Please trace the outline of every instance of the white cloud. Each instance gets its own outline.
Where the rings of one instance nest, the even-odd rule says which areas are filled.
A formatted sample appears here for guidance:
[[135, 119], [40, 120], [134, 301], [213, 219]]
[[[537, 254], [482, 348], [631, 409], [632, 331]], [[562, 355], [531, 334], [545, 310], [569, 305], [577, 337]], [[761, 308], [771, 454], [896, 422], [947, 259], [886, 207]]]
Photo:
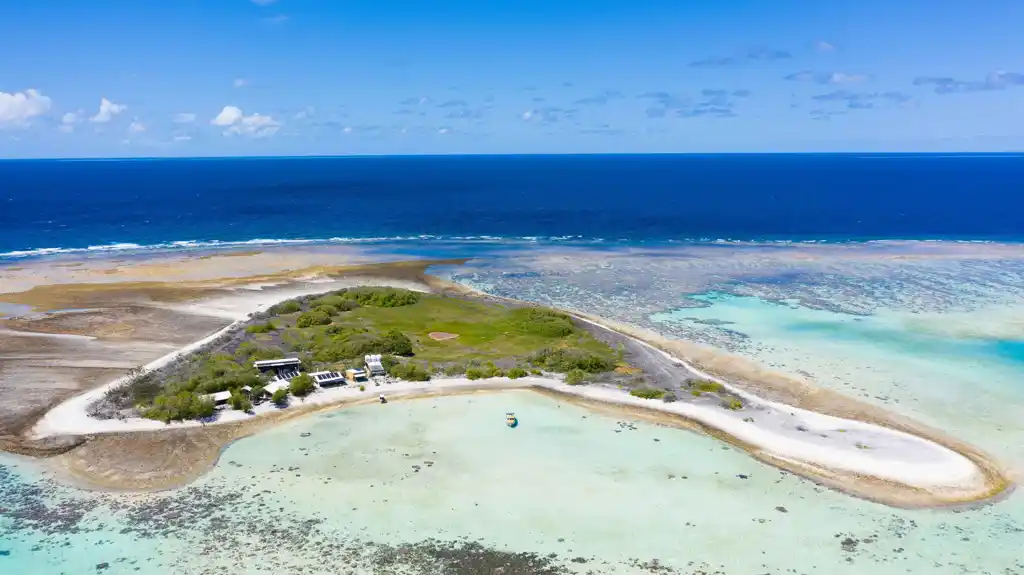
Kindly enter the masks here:
[[23, 92], [8, 93], [0, 91], [0, 124], [23, 124], [32, 118], [46, 113], [51, 108], [51, 99], [35, 89], [28, 89]]
[[521, 114], [521, 117], [523, 121], [529, 121], [533, 118], [535, 114], [535, 110], [527, 110]]
[[98, 112], [90, 118], [90, 121], [97, 123], [105, 123], [110, 121], [115, 116], [122, 113], [127, 110], [127, 106], [114, 103], [105, 98], [101, 98], [101, 102]]
[[213, 125], [225, 127], [225, 126], [229, 126], [237, 122], [243, 117], [243, 113], [240, 108], [233, 106], [225, 106], [222, 110], [211, 122]]
[[224, 135], [230, 134], [243, 135], [251, 137], [265, 137], [273, 135], [280, 129], [281, 123], [270, 116], [255, 114], [246, 116], [240, 108], [233, 106], [225, 106], [219, 114], [212, 120], [211, 124], [225, 128]]
[[58, 131], [65, 133], [72, 133], [75, 129], [75, 125], [81, 122], [84, 117], [84, 111], [80, 110], [74, 112], [67, 112], [63, 114], [60, 121], [61, 125], [58, 126]]
[[828, 82], [834, 84], [846, 84], [859, 83], [867, 80], [867, 76], [862, 74], [850, 74], [839, 72], [835, 72], [829, 75]]
[[814, 49], [820, 52], [832, 52], [836, 49], [834, 45], [826, 41], [822, 40], [818, 40], [814, 42]]
[[133, 120], [129, 126], [129, 132], [135, 134], [142, 133], [146, 131], [146, 126], [137, 120]]
[[196, 114], [192, 113], [179, 113], [174, 116], [173, 121], [175, 123], [193, 123], [196, 119]]
[[451, 131], [450, 130], [449, 128], [439, 128], [437, 132], [442, 135], [447, 134]]
[[174, 141], [182, 142], [185, 141], [189, 141], [193, 138], [191, 136], [183, 134], [179, 134], [181, 135], [175, 135], [173, 138]]
[[233, 82], [233, 86], [236, 88], [241, 88], [249, 85], [249, 81], [247, 79], [243, 78], [236, 78]]

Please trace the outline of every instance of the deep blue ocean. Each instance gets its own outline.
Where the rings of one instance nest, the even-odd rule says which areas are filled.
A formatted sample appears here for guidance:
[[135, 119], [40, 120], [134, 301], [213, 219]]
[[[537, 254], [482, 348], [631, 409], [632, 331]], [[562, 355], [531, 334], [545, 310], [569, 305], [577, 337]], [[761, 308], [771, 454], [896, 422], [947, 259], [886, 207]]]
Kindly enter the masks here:
[[615, 155], [181, 159], [83, 161], [54, 160], [0, 161], [0, 258], [9, 259], [89, 249], [187, 248], [234, 242], [271, 243], [284, 240], [366, 241], [371, 238], [516, 239], [555, 241], [653, 242], [727, 240], [818, 240], [835, 241], [918, 238], [1012, 240], [1024, 238], [1024, 155], [811, 155]]

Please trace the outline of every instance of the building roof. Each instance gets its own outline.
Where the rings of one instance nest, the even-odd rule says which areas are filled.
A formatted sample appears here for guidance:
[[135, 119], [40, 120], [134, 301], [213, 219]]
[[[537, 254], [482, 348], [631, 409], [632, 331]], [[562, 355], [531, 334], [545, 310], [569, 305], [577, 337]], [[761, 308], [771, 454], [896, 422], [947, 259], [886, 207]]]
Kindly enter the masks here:
[[223, 391], [210, 394], [207, 396], [215, 402], [227, 401], [231, 396], [231, 391]]
[[318, 383], [327, 383], [344, 380], [345, 378], [344, 374], [334, 371], [323, 371], [321, 372], [315, 372], [308, 374]]
[[288, 389], [290, 382], [286, 380], [280, 379], [281, 380], [276, 380], [269, 383], [263, 388], [266, 393], [272, 394], [280, 389]]
[[297, 366], [301, 364], [300, 358], [282, 358], [278, 359], [253, 361], [253, 365], [258, 369], [261, 368], [284, 367], [288, 367]]

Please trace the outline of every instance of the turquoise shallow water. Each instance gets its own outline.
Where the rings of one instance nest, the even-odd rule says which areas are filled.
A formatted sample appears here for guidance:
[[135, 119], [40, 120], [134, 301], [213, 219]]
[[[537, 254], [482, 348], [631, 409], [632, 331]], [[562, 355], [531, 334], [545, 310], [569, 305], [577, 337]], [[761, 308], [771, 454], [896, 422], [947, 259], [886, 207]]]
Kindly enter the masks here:
[[[756, 462], [745, 454], [694, 433], [601, 415], [528, 392], [507, 393], [404, 401], [347, 409], [297, 421], [240, 441], [228, 448], [216, 469], [189, 488], [165, 494], [128, 497], [86, 493], [58, 487], [11, 458], [2, 459], [0, 542], [1, 573], [83, 573], [105, 563], [104, 573], [473, 573], [485, 558], [526, 564], [524, 573], [649, 573], [658, 564], [675, 573], [1019, 573], [1023, 568], [1018, 544], [1024, 537], [1021, 500], [964, 512], [898, 511], [831, 492]], [[504, 426], [504, 412], [513, 410], [523, 423], [514, 431]]]
[[991, 334], [1016, 334], [1015, 330], [999, 325], [1000, 320], [1012, 323], [1019, 315], [1009, 308], [1004, 314], [975, 314], [969, 330], [959, 325], [960, 319], [949, 316], [887, 312], [858, 316], [754, 298], [715, 293], [696, 297], [710, 306], [680, 309], [651, 315], [652, 321], [664, 325], [712, 322], [720, 324], [712, 328], [737, 332], [747, 339], [741, 353], [788, 373], [806, 373], [818, 383], [893, 409], [948, 431], [995, 454], [1019, 471], [1024, 469], [1024, 423], [1019, 414], [1024, 401], [1024, 340], [995, 337]]

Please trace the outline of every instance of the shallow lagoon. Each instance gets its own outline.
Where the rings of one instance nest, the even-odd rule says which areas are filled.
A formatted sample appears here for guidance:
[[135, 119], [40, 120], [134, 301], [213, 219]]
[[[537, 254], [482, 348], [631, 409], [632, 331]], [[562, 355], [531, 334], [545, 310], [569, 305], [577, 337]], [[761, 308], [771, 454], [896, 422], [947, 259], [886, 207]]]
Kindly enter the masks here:
[[[762, 464], [716, 440], [686, 431], [602, 415], [539, 395], [522, 391], [403, 401], [345, 409], [296, 421], [235, 443], [226, 450], [217, 468], [191, 487], [165, 494], [123, 497], [58, 488], [20, 464], [7, 467], [0, 492], [5, 508], [0, 525], [0, 573], [82, 573], [106, 562], [103, 573], [433, 573], [472, 573], [489, 559], [514, 561], [535, 573], [647, 573], [660, 564], [682, 573], [1015, 573], [1024, 569], [1016, 546], [1024, 537], [1020, 499], [964, 512], [898, 511], [831, 492]], [[504, 425], [505, 411], [514, 411], [522, 422], [514, 431]], [[427, 539], [462, 542], [422, 545]], [[36, 505], [46, 503], [50, 511], [48, 519]]]

